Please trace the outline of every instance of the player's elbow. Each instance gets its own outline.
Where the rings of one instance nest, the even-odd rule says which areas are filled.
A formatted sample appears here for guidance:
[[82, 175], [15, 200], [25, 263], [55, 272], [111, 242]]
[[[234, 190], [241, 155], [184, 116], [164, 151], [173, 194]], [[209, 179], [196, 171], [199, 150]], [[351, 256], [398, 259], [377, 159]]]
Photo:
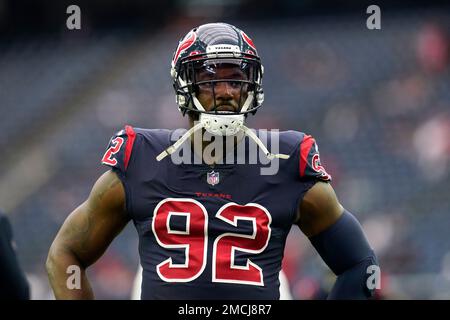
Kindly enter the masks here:
[[51, 246], [48, 253], [46, 261], [45, 266], [47, 273], [50, 278], [54, 273], [58, 266], [58, 262], [61, 255], [58, 254], [58, 251], [57, 244], [54, 242]]
[[345, 210], [337, 222], [325, 231], [315, 236], [310, 238], [312, 243], [322, 258], [330, 268], [338, 277], [337, 281], [329, 298], [336, 299], [365, 299], [373, 295], [375, 288], [379, 288], [379, 283], [380, 273], [376, 255], [369, 244], [360, 224], [352, 214]]
[[375, 296], [376, 289], [380, 289], [380, 271], [376, 256], [373, 253], [372, 255], [363, 260], [339, 274], [334, 285], [327, 299], [350, 299], [352, 300], [369, 299]]
[[75, 253], [71, 249], [66, 246], [61, 244], [55, 239], [50, 248], [47, 257], [45, 265], [48, 274], [50, 278], [57, 274], [65, 273], [67, 268], [72, 265], [76, 265], [83, 269], [85, 268]]

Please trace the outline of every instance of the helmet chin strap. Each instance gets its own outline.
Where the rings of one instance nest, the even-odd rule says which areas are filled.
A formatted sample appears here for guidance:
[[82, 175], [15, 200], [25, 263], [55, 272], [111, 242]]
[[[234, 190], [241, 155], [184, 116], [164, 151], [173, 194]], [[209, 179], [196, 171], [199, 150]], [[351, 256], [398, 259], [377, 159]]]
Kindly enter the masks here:
[[156, 157], [156, 161], [160, 161], [163, 159], [167, 156], [175, 152], [191, 135], [192, 134], [197, 131], [203, 127], [202, 123], [198, 123], [187, 131], [182, 137], [173, 144], [167, 148]]
[[[242, 114], [235, 115], [231, 114], [217, 114], [201, 113], [199, 118], [200, 122], [191, 128], [178, 140], [172, 145], [167, 148], [156, 157], [156, 161], [160, 161], [177, 150], [192, 134], [202, 128], [204, 128], [210, 133], [217, 136], [232, 136], [237, 134], [241, 130], [243, 130], [245, 135], [249, 136], [262, 150], [270, 161], [275, 158], [289, 159], [289, 155], [283, 154], [273, 154], [269, 152], [264, 144], [249, 128], [244, 125], [244, 115]], [[248, 108], [253, 101], [254, 97], [254, 92], [249, 92], [246, 100], [241, 110], [241, 112], [247, 111]], [[193, 102], [199, 111], [205, 111], [199, 100], [193, 94]]]
[[270, 161], [271, 160], [275, 158], [287, 159], [291, 156], [284, 154], [273, 154], [269, 152], [263, 142], [258, 138], [256, 134], [251, 131], [252, 130], [245, 126], [243, 126], [244, 133], [248, 136], [260, 147]]

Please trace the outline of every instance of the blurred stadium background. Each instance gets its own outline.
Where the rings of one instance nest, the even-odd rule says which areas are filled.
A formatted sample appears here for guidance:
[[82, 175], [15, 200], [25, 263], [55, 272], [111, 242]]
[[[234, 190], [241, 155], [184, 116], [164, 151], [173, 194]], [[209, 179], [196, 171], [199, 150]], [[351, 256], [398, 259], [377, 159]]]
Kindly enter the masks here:
[[[33, 299], [53, 299], [44, 267], [48, 249], [58, 229], [68, 214], [86, 198], [94, 181], [106, 168], [99, 163], [111, 135], [127, 123], [137, 127], [184, 127], [186, 123], [177, 110], [169, 76], [169, 64], [178, 41], [192, 27], [206, 22], [225, 21], [244, 29], [255, 41], [265, 67], [265, 105], [249, 122], [252, 127], [300, 130], [316, 136], [325, 167], [334, 178], [333, 185], [342, 203], [360, 219], [380, 259], [383, 275], [380, 299], [450, 299], [450, 9], [444, 1], [427, 1], [425, 5], [418, 2], [317, 1], [280, 0], [275, 2], [258, 0], [87, 1], [0, 0], [0, 148], [2, 152], [0, 171], [0, 207], [8, 213], [13, 225], [19, 258], [31, 284]], [[137, 238], [133, 225], [129, 225], [89, 272], [97, 299], [128, 299], [138, 263]], [[294, 299], [321, 299], [329, 289], [333, 278], [302, 233], [293, 227], [286, 249], [284, 267]], [[66, 7], [75, 3], [81, 7], [81, 30], [69, 31], [66, 27]], [[381, 6], [381, 30], [368, 30], [366, 9], [371, 3]]]

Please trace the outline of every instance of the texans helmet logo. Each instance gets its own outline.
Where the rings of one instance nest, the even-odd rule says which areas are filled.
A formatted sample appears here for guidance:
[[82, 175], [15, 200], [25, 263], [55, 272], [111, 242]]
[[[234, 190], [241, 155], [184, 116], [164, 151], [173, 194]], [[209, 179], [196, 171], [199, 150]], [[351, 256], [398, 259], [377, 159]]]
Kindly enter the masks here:
[[173, 65], [175, 65], [181, 53], [188, 49], [189, 48], [193, 45], [196, 39], [196, 35], [195, 32], [191, 31], [179, 44], [174, 56], [173, 61]]
[[242, 31], [241, 32], [242, 37], [247, 44], [256, 52], [256, 47], [253, 42], [253, 40], [249, 37]]

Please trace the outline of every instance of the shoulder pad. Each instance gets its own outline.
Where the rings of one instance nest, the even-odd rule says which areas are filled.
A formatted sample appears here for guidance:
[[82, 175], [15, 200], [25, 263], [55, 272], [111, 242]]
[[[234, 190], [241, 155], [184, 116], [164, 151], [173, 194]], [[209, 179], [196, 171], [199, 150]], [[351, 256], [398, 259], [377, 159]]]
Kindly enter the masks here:
[[124, 129], [121, 130], [114, 135], [111, 138], [106, 151], [101, 161], [102, 164], [119, 169], [123, 172], [125, 172], [128, 166], [132, 151], [134, 142], [136, 137], [136, 134], [132, 126], [127, 125]]
[[312, 136], [305, 134], [300, 144], [299, 153], [300, 151], [299, 162], [299, 172], [300, 178], [306, 178], [311, 177], [319, 179], [323, 181], [331, 181], [331, 176], [326, 172], [325, 168], [321, 165], [319, 152], [318, 147], [315, 140]]

